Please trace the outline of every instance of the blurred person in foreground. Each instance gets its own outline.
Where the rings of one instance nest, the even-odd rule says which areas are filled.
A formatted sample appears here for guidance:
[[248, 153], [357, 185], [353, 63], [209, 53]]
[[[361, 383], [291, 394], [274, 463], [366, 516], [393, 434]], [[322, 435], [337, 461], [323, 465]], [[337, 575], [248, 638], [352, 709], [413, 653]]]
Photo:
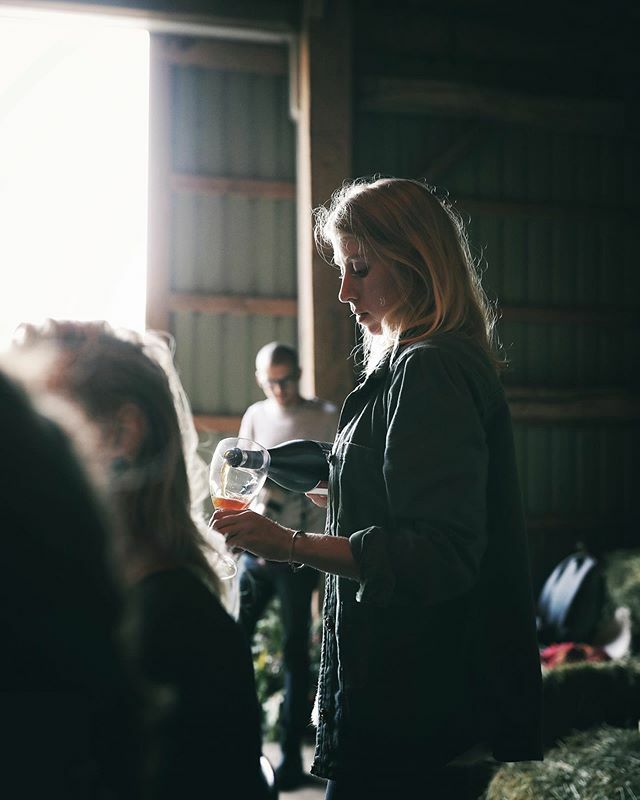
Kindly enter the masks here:
[[[240, 561], [240, 621], [251, 641], [257, 625], [274, 597], [278, 598], [283, 631], [284, 694], [279, 719], [282, 760], [275, 770], [279, 787], [284, 790], [294, 789], [305, 781], [302, 757], [303, 734], [310, 724], [310, 634], [312, 594], [318, 583], [318, 572], [308, 567], [292, 573], [288, 565], [244, 553]], [[311, 439], [321, 441], [333, 441], [337, 424], [337, 410], [332, 404], [316, 398], [308, 399], [301, 396], [299, 385], [301, 373], [297, 351], [289, 345], [274, 341], [263, 346], [256, 355], [256, 380], [266, 397], [246, 409], [241, 422], [239, 436], [252, 439], [267, 449], [292, 439]], [[295, 529], [324, 530], [325, 510], [315, 505], [303, 495], [288, 491], [269, 480], [252, 507], [283, 525]]]
[[118, 525], [117, 555], [128, 589], [128, 639], [134, 663], [149, 686], [166, 694], [151, 724], [145, 789], [152, 800], [212, 797], [261, 800], [268, 795], [260, 765], [261, 751], [260, 719], [250, 652], [240, 627], [223, 606], [223, 579], [229, 576], [230, 559], [221, 536], [206, 527], [203, 500], [208, 493], [207, 467], [197, 454], [198, 441], [187, 398], [173, 364], [172, 353], [164, 336], [151, 332], [113, 331], [105, 324], [49, 321], [42, 327], [23, 325], [16, 340], [20, 351], [29, 352], [44, 344], [54, 349], [56, 355], [46, 380], [46, 389], [74, 402], [98, 431], [101, 461], [109, 475], [109, 496]]
[[327, 532], [294, 531], [252, 511], [215, 511], [213, 520], [230, 545], [280, 562], [303, 563], [326, 572], [323, 644], [317, 697], [318, 721], [313, 774], [328, 778], [327, 797], [333, 800], [412, 797], [421, 785], [424, 797], [455, 797], [447, 787], [453, 761], [484, 745], [499, 762], [541, 759], [541, 679], [524, 519], [509, 410], [499, 376], [501, 360], [492, 342], [493, 315], [474, 265], [462, 221], [450, 204], [424, 183], [407, 179], [376, 178], [343, 185], [316, 215], [316, 240], [321, 253], [338, 268], [338, 300], [349, 305], [363, 336], [364, 368], [361, 382], [345, 399], [329, 465]]
[[[63, 798], [70, 800], [134, 800], [141, 797], [142, 760], [141, 745], [143, 711], [142, 694], [128, 660], [123, 634], [124, 596], [113, 556], [111, 522], [98, 490], [82, 465], [67, 435], [51, 415], [39, 412], [17, 382], [0, 370], [0, 435], [2, 459], [0, 502], [2, 553], [0, 560], [0, 729], [2, 733], [0, 796], [8, 798]], [[65, 408], [64, 417], [82, 436], [83, 424]], [[12, 373], [14, 364], [7, 358], [2, 366]]]

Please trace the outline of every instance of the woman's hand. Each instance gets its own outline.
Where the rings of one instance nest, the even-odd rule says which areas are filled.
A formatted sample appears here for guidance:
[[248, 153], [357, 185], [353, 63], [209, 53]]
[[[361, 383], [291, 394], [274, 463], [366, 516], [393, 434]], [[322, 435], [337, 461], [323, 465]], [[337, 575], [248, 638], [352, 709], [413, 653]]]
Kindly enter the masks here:
[[353, 557], [347, 537], [306, 532], [293, 542], [294, 531], [250, 510], [236, 511], [217, 509], [212, 518], [214, 528], [224, 536], [229, 548], [246, 550], [260, 557], [274, 561], [288, 562], [292, 554], [292, 544], [294, 544], [293, 560], [297, 563], [302, 563], [319, 570], [359, 580], [359, 566]]
[[246, 550], [258, 556], [275, 561], [288, 561], [292, 538], [294, 531], [250, 510], [236, 511], [218, 509], [214, 512], [212, 520], [214, 528], [224, 536], [228, 547]]
[[[310, 500], [316, 505], [322, 508], [326, 508], [328, 504], [328, 495], [324, 493], [321, 494], [314, 490], [310, 492], [305, 493], [305, 496]], [[321, 481], [315, 489], [321, 488], [326, 490], [328, 486], [328, 481]]]

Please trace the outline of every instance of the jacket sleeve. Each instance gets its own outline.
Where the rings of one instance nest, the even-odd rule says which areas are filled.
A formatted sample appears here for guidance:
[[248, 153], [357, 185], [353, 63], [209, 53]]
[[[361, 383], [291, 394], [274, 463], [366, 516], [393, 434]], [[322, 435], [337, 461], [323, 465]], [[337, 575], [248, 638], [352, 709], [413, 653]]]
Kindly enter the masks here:
[[394, 368], [386, 400], [386, 435], [383, 466], [389, 516], [384, 526], [374, 526], [350, 535], [351, 551], [360, 566], [361, 578], [357, 600], [385, 606], [401, 595], [421, 604], [430, 605], [446, 601], [471, 589], [475, 585], [486, 544], [486, 493], [488, 454], [481, 411], [477, 406], [467, 378], [456, 359], [436, 348], [421, 348], [405, 355]]

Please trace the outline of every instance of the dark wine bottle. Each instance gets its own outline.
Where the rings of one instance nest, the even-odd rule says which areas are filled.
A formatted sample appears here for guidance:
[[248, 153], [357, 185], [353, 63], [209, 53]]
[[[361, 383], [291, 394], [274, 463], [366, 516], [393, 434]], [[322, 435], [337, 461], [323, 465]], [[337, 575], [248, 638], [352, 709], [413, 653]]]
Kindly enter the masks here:
[[[280, 486], [291, 491], [303, 493], [312, 491], [322, 481], [328, 480], [329, 470], [328, 460], [333, 444], [313, 440], [297, 439], [287, 441], [268, 450], [270, 461], [268, 469], [268, 477]], [[251, 469], [261, 469], [264, 465], [264, 455], [259, 451], [249, 451], [236, 447], [226, 451], [224, 457], [230, 466]]]

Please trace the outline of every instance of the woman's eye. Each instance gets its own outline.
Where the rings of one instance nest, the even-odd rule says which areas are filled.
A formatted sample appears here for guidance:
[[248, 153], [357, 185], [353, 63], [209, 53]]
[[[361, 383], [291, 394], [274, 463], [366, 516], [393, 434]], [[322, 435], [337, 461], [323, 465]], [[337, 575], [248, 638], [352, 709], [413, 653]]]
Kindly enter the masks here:
[[369, 267], [367, 263], [363, 261], [354, 261], [348, 263], [347, 268], [340, 266], [340, 278], [342, 279], [347, 271], [351, 276], [361, 278], [365, 277], [369, 271]]
[[368, 264], [363, 261], [359, 261], [353, 262], [351, 264], [352, 275], [359, 277], [364, 277], [368, 274], [369, 270]]

